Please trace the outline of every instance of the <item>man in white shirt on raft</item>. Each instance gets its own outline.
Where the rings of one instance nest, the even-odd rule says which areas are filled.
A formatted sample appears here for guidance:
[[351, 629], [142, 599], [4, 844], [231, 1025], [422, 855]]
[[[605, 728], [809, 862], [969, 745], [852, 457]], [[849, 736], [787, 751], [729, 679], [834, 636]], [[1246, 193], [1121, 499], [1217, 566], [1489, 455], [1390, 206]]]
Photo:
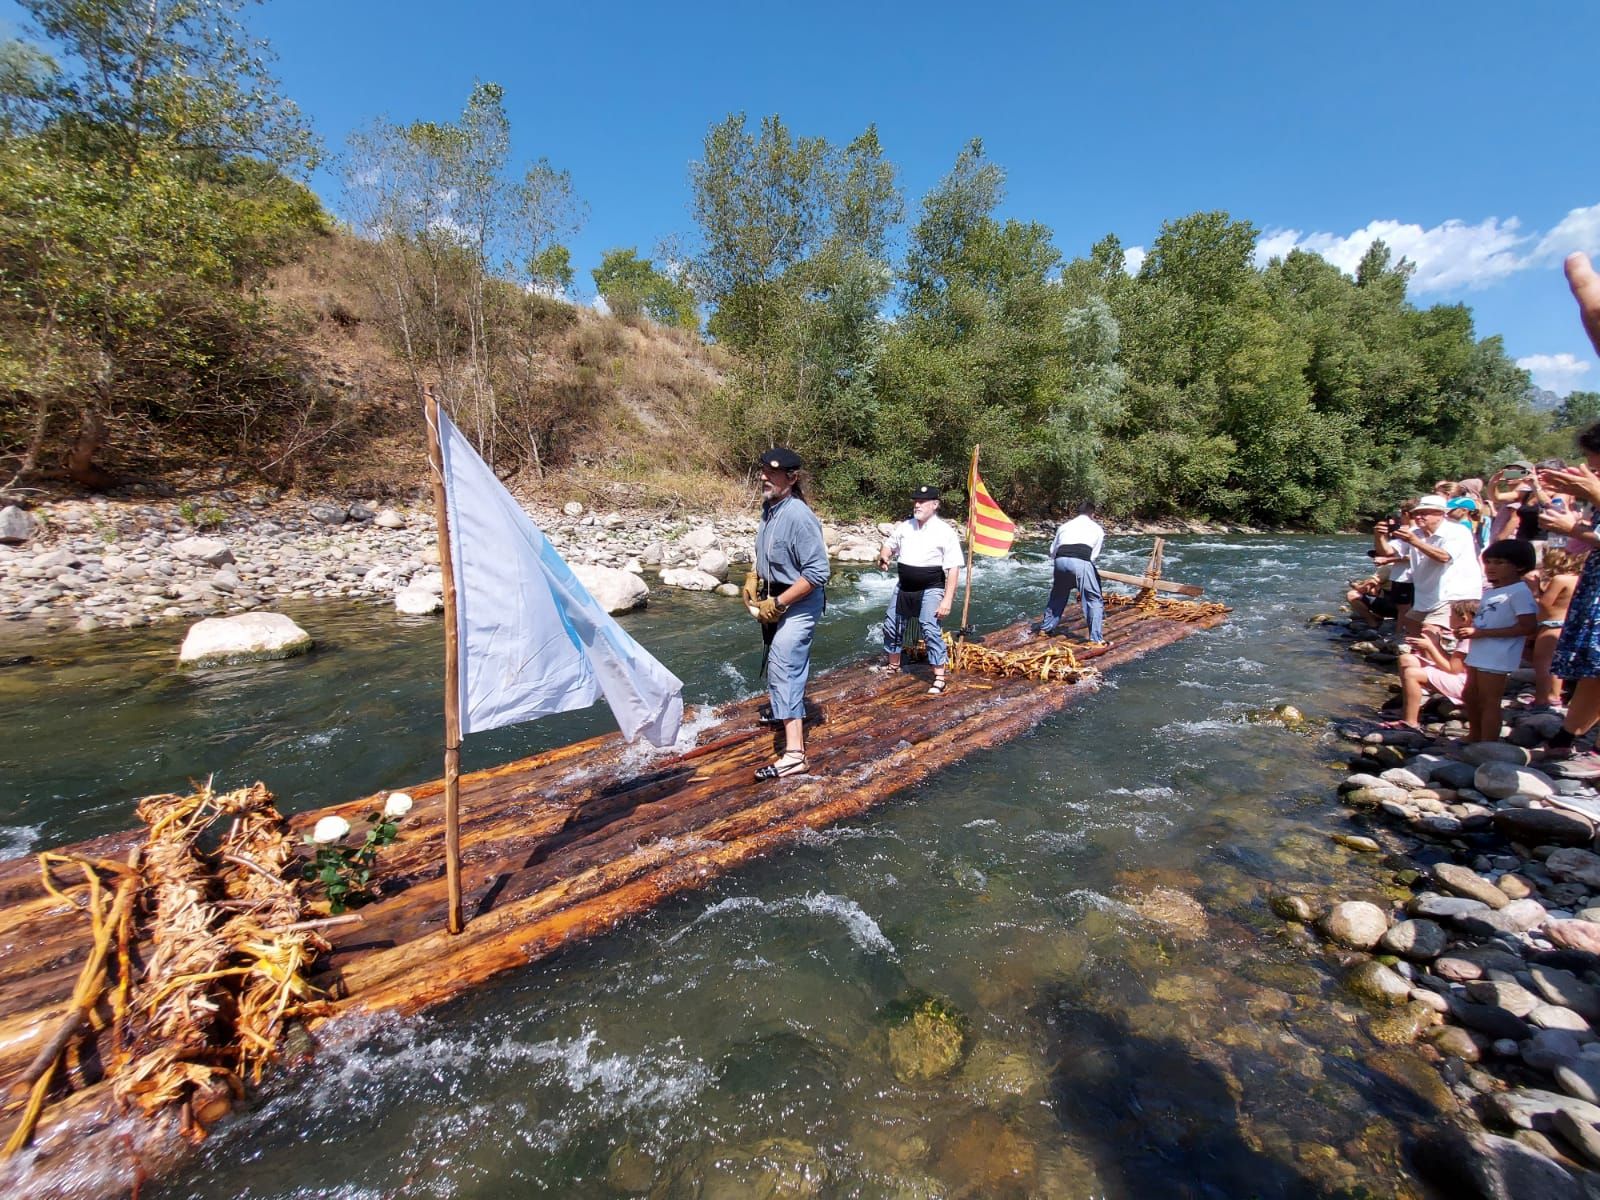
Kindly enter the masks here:
[[1104, 608], [1100, 579], [1095, 563], [1104, 543], [1104, 528], [1094, 519], [1095, 505], [1088, 500], [1079, 505], [1078, 514], [1059, 527], [1052, 542], [1051, 553], [1054, 566], [1052, 586], [1039, 631], [1047, 636], [1056, 630], [1073, 591], [1079, 591], [1090, 643], [1103, 643]]
[[891, 558], [897, 558], [898, 579], [882, 626], [887, 670], [899, 670], [904, 635], [909, 619], [919, 622], [934, 677], [928, 695], [940, 695], [945, 691], [948, 654], [939, 623], [950, 614], [963, 555], [959, 537], [951, 526], [937, 515], [941, 494], [937, 487], [922, 485], [912, 493], [912, 518], [897, 523], [880, 551], [878, 565], [886, 569]]

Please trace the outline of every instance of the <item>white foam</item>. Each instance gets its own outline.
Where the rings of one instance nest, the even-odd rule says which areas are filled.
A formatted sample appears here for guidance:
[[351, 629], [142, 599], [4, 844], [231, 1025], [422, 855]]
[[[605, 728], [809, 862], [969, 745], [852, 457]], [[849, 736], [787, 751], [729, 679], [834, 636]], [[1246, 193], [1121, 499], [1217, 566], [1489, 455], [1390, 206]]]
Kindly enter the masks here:
[[965, 823], [962, 828], [998, 827], [999, 823], [996, 819], [990, 818], [978, 818]]
[[21, 857], [29, 853], [38, 842], [42, 831], [41, 826], [0, 826], [0, 861]]
[[729, 897], [710, 906], [687, 926], [667, 940], [666, 945], [675, 944], [702, 923], [729, 913], [753, 911], [776, 915], [791, 914], [797, 911], [838, 920], [845, 928], [852, 941], [863, 950], [897, 956], [896, 949], [873, 918], [854, 901], [849, 898], [826, 893], [812, 893], [805, 896], [766, 901], [750, 896]]

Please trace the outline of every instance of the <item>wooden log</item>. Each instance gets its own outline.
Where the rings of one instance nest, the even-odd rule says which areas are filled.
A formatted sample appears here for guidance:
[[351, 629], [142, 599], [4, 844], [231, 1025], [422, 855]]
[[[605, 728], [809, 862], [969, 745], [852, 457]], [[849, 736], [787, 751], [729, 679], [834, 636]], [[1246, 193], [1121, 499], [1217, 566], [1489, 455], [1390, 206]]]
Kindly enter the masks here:
[[1197, 585], [1184, 584], [1149, 576], [1137, 576], [1102, 568], [1098, 571], [1102, 578], [1144, 589], [1153, 589], [1195, 597], [1202, 595], [1205, 589]]

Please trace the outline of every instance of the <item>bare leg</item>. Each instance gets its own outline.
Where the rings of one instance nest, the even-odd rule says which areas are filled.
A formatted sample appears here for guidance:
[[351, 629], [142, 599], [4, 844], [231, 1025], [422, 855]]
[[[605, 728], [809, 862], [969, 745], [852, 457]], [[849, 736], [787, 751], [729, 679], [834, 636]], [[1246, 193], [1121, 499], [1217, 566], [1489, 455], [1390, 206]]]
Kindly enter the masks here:
[[790, 718], [783, 722], [786, 752], [799, 753], [804, 753], [803, 718]]
[[1480, 689], [1479, 672], [1469, 668], [1463, 692], [1463, 706], [1466, 710], [1468, 725], [1468, 742], [1477, 742], [1486, 740], [1482, 733], [1483, 725], [1480, 697]]
[[1471, 671], [1469, 688], [1475, 688], [1476, 700], [1470, 711], [1479, 726], [1479, 734], [1469, 734], [1469, 740], [1496, 741], [1500, 737], [1503, 717], [1502, 708], [1504, 696], [1509, 678], [1508, 674]]
[[1553, 706], [1559, 704], [1561, 682], [1553, 676], [1550, 668], [1561, 630], [1552, 628], [1542, 628], [1536, 632], [1532, 654], [1532, 660], [1536, 675], [1535, 705]]
[[1569, 707], [1567, 716], [1562, 728], [1577, 737], [1588, 732], [1600, 718], [1600, 677], [1578, 679]]
[[1402, 722], [1419, 727], [1425, 676], [1424, 668], [1418, 658], [1408, 653], [1399, 657], [1400, 676], [1402, 687]]
[[1363, 593], [1353, 589], [1346, 594], [1346, 599], [1356, 616], [1375, 629], [1381, 625], [1381, 619], [1370, 608]]

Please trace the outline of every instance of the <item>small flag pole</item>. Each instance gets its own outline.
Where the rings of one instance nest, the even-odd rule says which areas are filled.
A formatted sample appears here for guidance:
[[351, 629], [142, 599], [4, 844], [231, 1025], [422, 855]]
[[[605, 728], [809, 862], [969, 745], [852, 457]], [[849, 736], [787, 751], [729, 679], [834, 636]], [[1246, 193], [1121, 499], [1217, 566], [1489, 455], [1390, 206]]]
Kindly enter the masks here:
[[968, 489], [967, 546], [966, 576], [962, 615], [958, 636], [964, 639], [969, 629], [968, 622], [971, 595], [976, 517], [974, 494], [977, 476], [979, 445], [975, 443], [969, 472]]
[[431, 388], [424, 388], [424, 398], [431, 480], [436, 516], [438, 545], [443, 587], [445, 642], [444, 747], [445, 857], [448, 898], [448, 930], [458, 935], [464, 928], [460, 873], [459, 817], [460, 712], [459, 659], [456, 592], [439, 429], [439, 407]]

